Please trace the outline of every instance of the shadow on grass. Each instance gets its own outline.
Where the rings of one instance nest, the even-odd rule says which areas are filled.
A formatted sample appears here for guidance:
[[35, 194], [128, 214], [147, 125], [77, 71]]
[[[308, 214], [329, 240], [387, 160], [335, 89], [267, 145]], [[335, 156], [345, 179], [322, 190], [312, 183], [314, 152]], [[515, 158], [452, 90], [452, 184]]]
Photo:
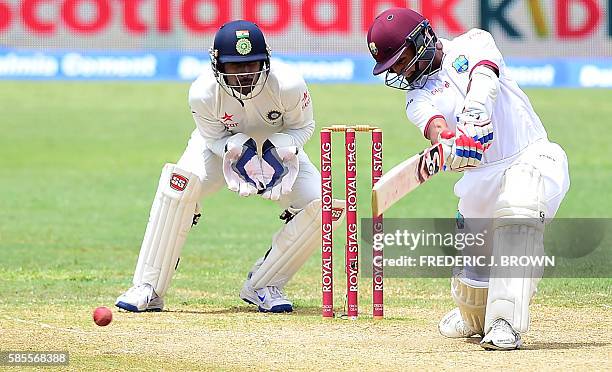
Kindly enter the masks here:
[[[587, 343], [567, 342], [527, 342], [521, 346], [521, 350], [570, 350], [577, 349], [596, 348], [610, 346], [612, 343], [600, 342]], [[470, 337], [472, 338], [465, 339], [464, 342], [469, 344], [478, 345], [482, 338], [480, 337]]]
[[475, 345], [479, 345], [479, 344], [482, 339], [482, 337], [478, 336], [474, 337], [472, 337], [465, 339], [464, 340], [465, 343], [473, 344]]
[[[200, 314], [204, 315], [225, 314], [254, 314], [259, 313], [257, 308], [254, 306], [245, 305], [243, 306], [231, 306], [223, 308], [198, 308], [188, 309], [184, 308], [174, 309], [164, 309], [163, 313], [183, 314]], [[288, 315], [302, 317], [312, 317], [321, 316], [321, 306], [295, 306], [292, 313], [285, 313]], [[344, 318], [345, 312], [341, 311], [336, 311], [335, 318]], [[360, 316], [366, 318], [371, 316], [371, 314], [361, 313]]]
[[[245, 305], [243, 306], [231, 306], [224, 308], [214, 308], [174, 309], [165, 309], [163, 312], [178, 314], [184, 313], [187, 314], [201, 314], [205, 315], [224, 314], [254, 314], [259, 313], [258, 309], [254, 306]], [[321, 311], [320, 307], [304, 307], [300, 306], [295, 308], [292, 313], [285, 313], [294, 316], [311, 316], [320, 315]]]
[[605, 342], [581, 343], [573, 342], [530, 342], [523, 345], [522, 350], [569, 350], [576, 349], [597, 348], [609, 346], [611, 345], [611, 343]]
[[251, 306], [233, 306], [225, 308], [205, 309], [165, 309], [163, 312], [178, 314], [200, 314], [204, 315], [225, 314], [238, 314], [242, 313], [246, 314], [251, 313], [256, 313], [258, 312], [256, 308]]
[[[202, 307], [192, 304], [182, 304], [186, 307], [176, 308], [164, 309], [162, 313], [181, 314], [221, 315], [242, 314], [269, 314], [277, 316], [287, 316], [319, 319], [323, 319], [322, 314], [321, 306], [314, 306], [294, 305], [294, 310], [290, 313], [275, 314], [269, 313], [260, 313], [256, 307], [252, 305], [246, 305], [210, 308]], [[401, 316], [385, 316], [384, 320], [389, 320], [405, 322], [413, 322], [418, 319], [410, 316], [403, 315]], [[346, 311], [342, 309], [335, 309], [334, 318], [340, 320], [350, 320], [346, 315]], [[372, 313], [366, 312], [359, 312], [359, 320], [372, 320]]]

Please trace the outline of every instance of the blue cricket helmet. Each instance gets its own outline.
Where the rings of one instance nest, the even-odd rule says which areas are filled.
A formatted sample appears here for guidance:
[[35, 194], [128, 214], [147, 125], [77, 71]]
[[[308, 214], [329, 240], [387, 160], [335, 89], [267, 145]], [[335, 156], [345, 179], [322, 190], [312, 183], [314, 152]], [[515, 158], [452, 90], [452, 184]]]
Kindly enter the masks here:
[[236, 20], [224, 24], [217, 32], [214, 39], [213, 48], [217, 53], [217, 63], [223, 63], [234, 62], [234, 63], [258, 61], [265, 61], [269, 60], [269, 53], [263, 33], [256, 24], [245, 20]]
[[[245, 20], [236, 20], [224, 24], [216, 33], [213, 44], [210, 50], [211, 67], [217, 81], [226, 92], [240, 100], [250, 99], [262, 92], [267, 80], [270, 69], [270, 52], [262, 32], [256, 24]], [[259, 71], [255, 72], [233, 73], [226, 73], [224, 63], [248, 63], [261, 61]]]

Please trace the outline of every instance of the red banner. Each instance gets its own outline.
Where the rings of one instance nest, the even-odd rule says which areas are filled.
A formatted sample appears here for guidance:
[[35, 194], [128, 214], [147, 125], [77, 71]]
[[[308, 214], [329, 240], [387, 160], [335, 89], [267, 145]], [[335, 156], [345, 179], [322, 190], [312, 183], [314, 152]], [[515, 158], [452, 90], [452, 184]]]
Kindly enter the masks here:
[[519, 50], [525, 44], [544, 45], [549, 50], [553, 41], [568, 41], [592, 47], [610, 48], [612, 17], [608, 11], [612, 0], [479, 0], [225, 0], [0, 0], [0, 44], [18, 47], [146, 48], [201, 49], [208, 46], [215, 31], [224, 23], [234, 19], [249, 19], [259, 24], [269, 38], [274, 49], [285, 51], [355, 51], [367, 53], [362, 41], [373, 18], [383, 10], [393, 6], [410, 6], [424, 14], [432, 23], [438, 34], [444, 37], [452, 37], [475, 27], [492, 30], [497, 40], [507, 40], [510, 49]]

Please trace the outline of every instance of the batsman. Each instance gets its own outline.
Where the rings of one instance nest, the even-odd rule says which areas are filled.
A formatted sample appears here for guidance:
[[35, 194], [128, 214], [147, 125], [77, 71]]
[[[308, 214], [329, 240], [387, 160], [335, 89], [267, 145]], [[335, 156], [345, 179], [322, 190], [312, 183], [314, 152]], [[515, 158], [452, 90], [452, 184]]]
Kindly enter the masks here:
[[[269, 48], [259, 27], [252, 22], [237, 20], [225, 24], [216, 33], [210, 53], [211, 68], [198, 77], [189, 89], [189, 103], [196, 127], [178, 164], [166, 164], [163, 168], [140, 250], [131, 288], [116, 299], [116, 306], [130, 312], [161, 311], [188, 232], [199, 220], [201, 208], [200, 202], [225, 186], [243, 197], [261, 197], [277, 202], [283, 212], [280, 217], [284, 222], [273, 236], [266, 253], [252, 265], [239, 295], [241, 299], [258, 307], [259, 311], [276, 313], [291, 312], [294, 308], [282, 289], [320, 244], [321, 208], [320, 173], [303, 150], [304, 144], [310, 139], [315, 127], [311, 97], [303, 78], [282, 63], [271, 65]], [[335, 223], [339, 224], [344, 214], [344, 201], [334, 201], [337, 210], [341, 210]], [[251, 249], [252, 242], [244, 245]]]
[[[543, 235], [545, 221], [553, 218], [569, 188], [567, 156], [560, 146], [549, 141], [543, 125], [526, 95], [511, 77], [492, 36], [484, 30], [474, 29], [451, 40], [437, 38], [428, 20], [412, 9], [392, 8], [381, 13], [373, 22], [367, 36], [368, 47], [375, 62], [374, 75], [384, 74], [385, 85], [406, 91], [406, 116], [431, 143], [441, 143], [445, 149], [445, 169], [464, 173], [453, 189], [459, 200], [457, 215], [463, 222], [490, 220], [494, 234], [486, 243], [494, 256], [521, 254], [532, 256], [544, 256]], [[451, 294], [457, 307], [444, 316], [439, 325], [440, 334], [453, 338], [483, 336], [480, 345], [487, 350], [511, 350], [521, 347], [521, 334], [529, 328], [529, 306], [543, 272], [534, 267], [520, 268], [521, 272], [508, 276], [503, 267], [490, 267], [486, 273], [470, 268], [455, 272], [451, 280]]]

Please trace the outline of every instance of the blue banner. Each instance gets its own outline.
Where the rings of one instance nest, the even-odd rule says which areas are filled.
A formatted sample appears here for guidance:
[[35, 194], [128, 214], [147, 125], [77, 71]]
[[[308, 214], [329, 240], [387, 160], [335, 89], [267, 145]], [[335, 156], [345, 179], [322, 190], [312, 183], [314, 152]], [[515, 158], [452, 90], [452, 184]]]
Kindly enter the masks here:
[[[46, 52], [30, 50], [8, 49], [0, 49], [0, 79], [22, 80], [167, 80], [192, 81], [203, 71], [210, 67], [208, 53], [188, 53], [157, 51], [130, 52], [86, 51], [52, 51]], [[527, 59], [507, 58], [506, 63], [512, 76], [522, 87], [595, 87], [608, 88], [612, 87], [612, 59], [607, 58], [593, 60], [572, 58], [557, 58]], [[372, 76], [373, 61], [369, 55], [310, 55], [275, 55], [272, 62], [282, 62], [291, 65], [300, 72], [308, 83], [381, 83], [381, 78]]]

